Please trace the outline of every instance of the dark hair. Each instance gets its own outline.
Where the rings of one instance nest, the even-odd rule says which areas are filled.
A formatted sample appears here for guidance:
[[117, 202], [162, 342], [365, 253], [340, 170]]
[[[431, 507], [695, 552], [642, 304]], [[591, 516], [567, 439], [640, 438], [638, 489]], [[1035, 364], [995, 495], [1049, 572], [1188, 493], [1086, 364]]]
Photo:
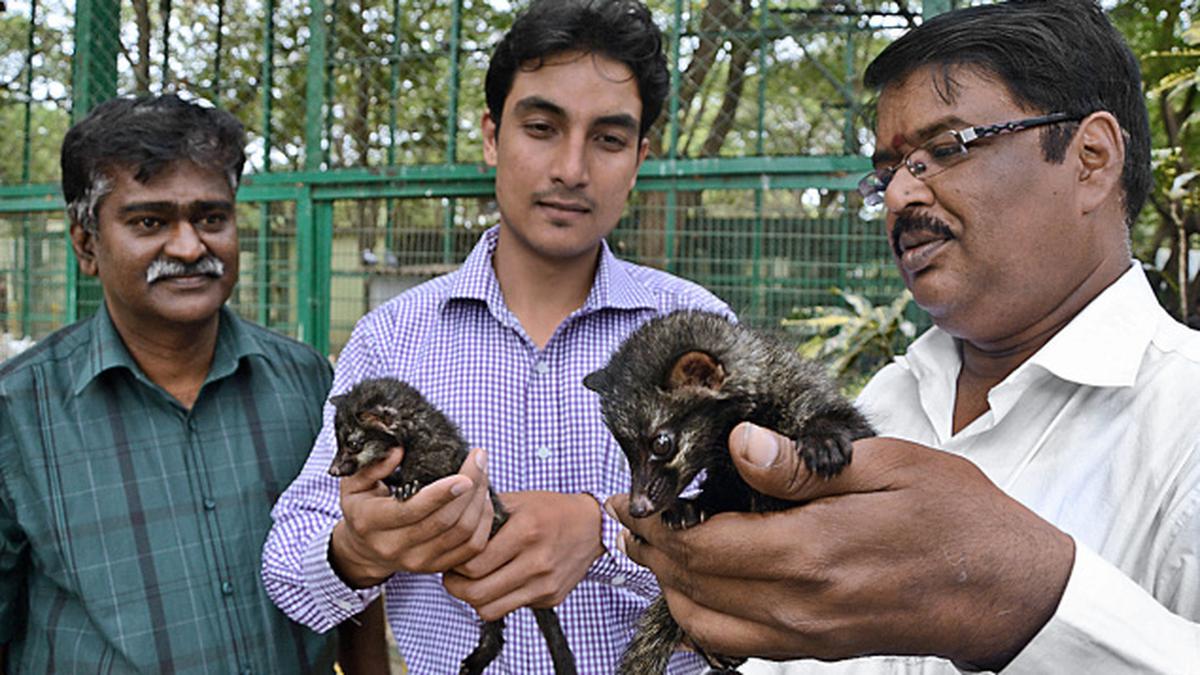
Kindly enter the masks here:
[[111, 169], [118, 167], [133, 171], [135, 180], [145, 183], [175, 161], [186, 160], [226, 176], [232, 190], [236, 191], [245, 161], [245, 137], [242, 124], [229, 112], [186, 101], [174, 95], [163, 96], [112, 99], [99, 105], [66, 133], [61, 150], [62, 188], [70, 220], [93, 232], [98, 229], [97, 210], [100, 202], [112, 189]]
[[670, 78], [663, 49], [662, 35], [647, 8], [636, 0], [535, 0], [519, 16], [494, 50], [486, 76], [485, 88], [488, 110], [498, 129], [504, 105], [518, 68], [537, 69], [546, 57], [569, 51], [601, 54], [625, 64], [633, 72], [642, 104], [639, 137], [644, 137], [660, 113], [669, 88]]
[[[1042, 113], [1062, 112], [1083, 117], [1099, 110], [1113, 113], [1126, 135], [1126, 151], [1122, 176], [1127, 225], [1132, 225], [1147, 198], [1151, 183], [1149, 123], [1141, 89], [1141, 72], [1136, 58], [1094, 0], [1015, 0], [1005, 3], [970, 7], [938, 15], [889, 45], [867, 68], [864, 79], [866, 86], [880, 90], [926, 65], [941, 66], [937, 88], [944, 101], [951, 102], [955, 96], [954, 67], [963, 66], [997, 76], [1020, 106]], [[1060, 163], [1078, 124], [1063, 124], [1051, 126], [1041, 137], [1045, 161]]]

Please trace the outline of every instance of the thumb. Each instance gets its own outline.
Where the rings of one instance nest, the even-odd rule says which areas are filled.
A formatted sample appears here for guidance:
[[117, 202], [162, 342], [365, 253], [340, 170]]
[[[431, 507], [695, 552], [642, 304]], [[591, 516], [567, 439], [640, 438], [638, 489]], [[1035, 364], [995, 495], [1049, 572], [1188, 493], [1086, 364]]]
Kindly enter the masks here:
[[742, 422], [730, 432], [729, 445], [732, 459], [742, 478], [754, 489], [766, 495], [789, 501], [807, 501], [829, 494], [831, 490], [828, 482], [809, 470], [801, 458], [793, 441], [769, 429], [747, 422]]
[[379, 482], [389, 476], [399, 465], [403, 459], [404, 453], [403, 448], [397, 446], [390, 449], [389, 454], [382, 459], [364, 468], [349, 476], [345, 476], [340, 479], [343, 492], [351, 493], [356, 492], [370, 492], [383, 488]]

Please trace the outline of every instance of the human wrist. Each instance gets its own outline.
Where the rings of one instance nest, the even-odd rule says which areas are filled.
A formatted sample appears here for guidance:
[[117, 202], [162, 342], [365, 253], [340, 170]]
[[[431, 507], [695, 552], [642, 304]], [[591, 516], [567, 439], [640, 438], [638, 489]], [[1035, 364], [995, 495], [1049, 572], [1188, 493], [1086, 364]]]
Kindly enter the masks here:
[[[1019, 580], [1012, 579], [1007, 585], [1012, 595], [1004, 604], [1015, 609], [1011, 611], [995, 612], [997, 622], [993, 634], [998, 640], [987, 653], [979, 653], [962, 660], [955, 659], [956, 666], [970, 670], [999, 672], [1008, 666], [1052, 619], [1062, 599], [1074, 565], [1075, 543], [1069, 535], [1047, 523], [1043, 536], [1032, 537], [1030, 550], [1039, 552], [1027, 561]], [[1031, 545], [1034, 538], [1039, 542], [1036, 546]]]
[[371, 562], [368, 556], [361, 553], [346, 525], [344, 519], [335, 525], [331, 535], [329, 550], [329, 562], [331, 567], [341, 580], [353, 589], [364, 589], [379, 585], [392, 575], [392, 571]]
[[589, 530], [593, 535], [591, 539], [592, 545], [590, 553], [589, 562], [593, 562], [608, 551], [603, 540], [603, 508], [598, 498], [589, 493], [580, 493], [576, 495], [572, 495], [580, 505], [583, 522], [586, 522]]

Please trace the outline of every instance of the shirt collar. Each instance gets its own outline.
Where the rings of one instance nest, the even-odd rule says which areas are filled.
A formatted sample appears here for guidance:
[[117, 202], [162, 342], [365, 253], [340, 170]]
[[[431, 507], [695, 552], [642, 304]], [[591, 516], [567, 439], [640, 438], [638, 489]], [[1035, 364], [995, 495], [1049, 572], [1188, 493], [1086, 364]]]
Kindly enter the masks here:
[[[1097, 296], [1045, 345], [1007, 379], [1012, 379], [1033, 366], [1038, 366], [1064, 380], [1088, 386], [1132, 386], [1145, 353], [1164, 314], [1155, 298], [1140, 264], [1135, 261], [1126, 272]], [[955, 339], [935, 326], [912, 344], [905, 355], [897, 359], [920, 380], [943, 376], [956, 379], [961, 359]]]
[[1093, 300], [1028, 361], [1030, 365], [1038, 365], [1062, 379], [1087, 386], [1106, 387], [1122, 387], [1134, 384], [1146, 350], [1165, 314], [1159, 306], [1140, 264], [1135, 261], [1127, 271]]
[[[77, 373], [73, 388], [74, 395], [78, 396], [89, 383], [108, 370], [125, 368], [139, 380], [151, 387], [157, 387], [142, 371], [126, 347], [107, 310], [106, 303], [102, 302], [90, 321], [92, 328], [86, 363]], [[242, 358], [253, 354], [264, 355], [266, 351], [229, 308], [223, 306], [219, 311], [218, 333], [213, 362], [204, 383], [227, 377], [233, 373]]]
[[[633, 280], [625, 266], [612, 252], [606, 241], [601, 240], [599, 262], [590, 292], [579, 312], [586, 313], [608, 308], [617, 309], [655, 309], [657, 305], [653, 294], [642, 285]], [[499, 235], [499, 224], [484, 232], [480, 239], [459, 270], [454, 281], [451, 285], [448, 298], [484, 301], [497, 316], [508, 314], [492, 263]]]

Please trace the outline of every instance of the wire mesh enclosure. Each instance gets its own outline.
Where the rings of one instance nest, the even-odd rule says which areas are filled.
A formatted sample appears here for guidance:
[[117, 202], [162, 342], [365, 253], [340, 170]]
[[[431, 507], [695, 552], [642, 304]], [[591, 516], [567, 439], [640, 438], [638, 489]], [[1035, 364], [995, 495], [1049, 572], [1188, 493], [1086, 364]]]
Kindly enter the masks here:
[[[114, 95], [174, 92], [228, 109], [247, 125], [249, 162], [239, 197], [241, 281], [231, 301], [241, 313], [336, 355], [359, 315], [403, 289], [456, 267], [484, 229], [500, 218], [492, 194], [492, 173], [481, 163], [483, 84], [489, 53], [522, 4], [499, 0], [119, 0], [9, 0], [0, 18], [0, 120], [12, 150], [0, 155], [0, 320], [6, 333], [38, 337], [93, 310], [101, 299], [94, 283], [79, 277], [68, 251], [58, 179], [58, 148], [67, 127], [95, 104]], [[649, 5], [664, 32], [672, 72], [671, 95], [650, 135], [651, 149], [630, 206], [609, 242], [621, 256], [686, 276], [716, 291], [753, 325], [773, 326], [797, 308], [837, 302], [835, 286], [885, 300], [900, 291], [879, 223], [853, 191], [870, 149], [869, 98], [859, 82], [864, 65], [897, 32], [950, 3], [799, 0], [650, 0]]]

